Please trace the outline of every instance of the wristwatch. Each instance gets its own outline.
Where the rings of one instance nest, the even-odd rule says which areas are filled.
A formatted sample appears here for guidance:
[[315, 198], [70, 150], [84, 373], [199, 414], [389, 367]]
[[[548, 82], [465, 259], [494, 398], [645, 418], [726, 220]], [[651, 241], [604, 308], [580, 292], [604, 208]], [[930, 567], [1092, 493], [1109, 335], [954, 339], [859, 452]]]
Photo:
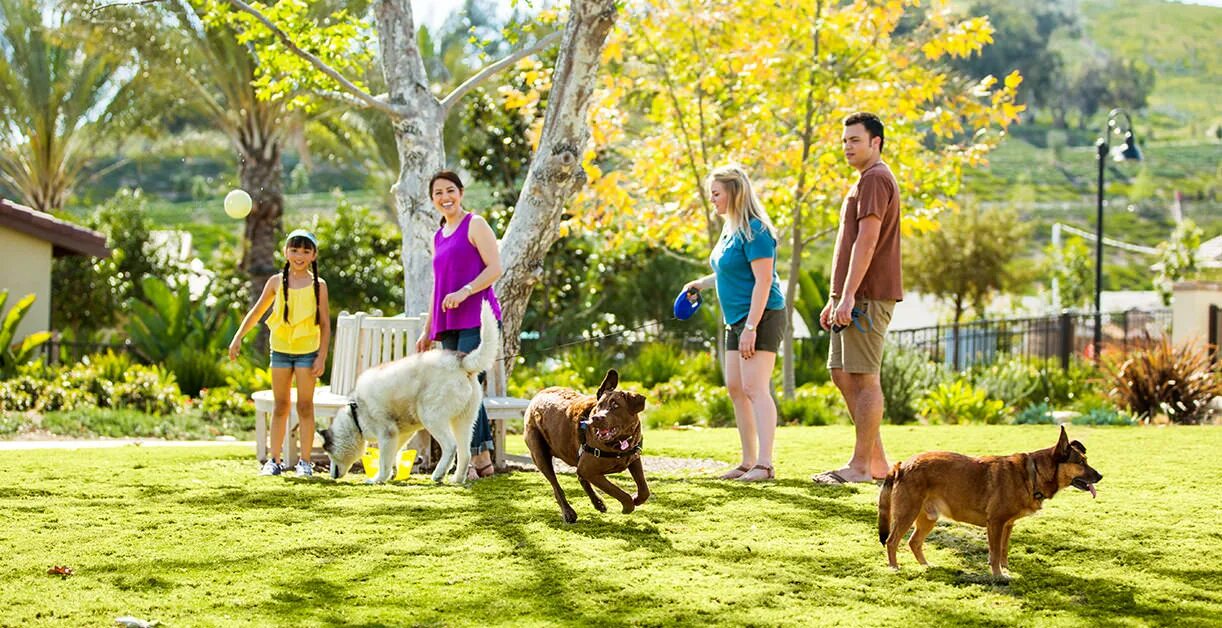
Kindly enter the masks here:
[[757, 329], [756, 325], [748, 322], [746, 323], [745, 324], [744, 329], [747, 331], [755, 332]]

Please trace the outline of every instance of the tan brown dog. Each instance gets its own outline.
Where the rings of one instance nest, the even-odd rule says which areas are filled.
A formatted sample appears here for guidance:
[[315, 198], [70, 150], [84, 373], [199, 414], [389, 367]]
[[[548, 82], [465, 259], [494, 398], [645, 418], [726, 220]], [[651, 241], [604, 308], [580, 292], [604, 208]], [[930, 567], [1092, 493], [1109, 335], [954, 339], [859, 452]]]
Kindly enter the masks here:
[[923, 542], [941, 515], [957, 521], [987, 527], [990, 566], [995, 577], [1000, 577], [1008, 566], [1009, 541], [1015, 520], [1039, 511], [1044, 500], [1053, 497], [1060, 489], [1070, 486], [1096, 494], [1094, 486], [1103, 476], [1088, 465], [1084, 446], [1078, 441], [1070, 442], [1062, 425], [1059, 441], [1054, 447], [1028, 453], [974, 458], [950, 452], [927, 452], [895, 465], [885, 479], [879, 498], [879, 539], [886, 546], [889, 565], [898, 570], [896, 555], [899, 543], [916, 522], [916, 529], [908, 543], [920, 565], [927, 565], [922, 549]]
[[[606, 505], [593, 489], [594, 485], [621, 503], [625, 514], [630, 513], [649, 498], [649, 494], [640, 457], [642, 434], [638, 415], [645, 408], [645, 398], [639, 394], [617, 390], [618, 373], [613, 369], [608, 371], [595, 396], [585, 395], [571, 389], [555, 387], [542, 390], [532, 400], [527, 410], [524, 428], [524, 436], [534, 463], [550, 483], [565, 522], [574, 523], [577, 518], [557, 480], [552, 460], [553, 456], [576, 468], [580, 484], [598, 511], [606, 513]], [[636, 484], [638, 494], [631, 496], [614, 484], [605, 475], [629, 470]]]

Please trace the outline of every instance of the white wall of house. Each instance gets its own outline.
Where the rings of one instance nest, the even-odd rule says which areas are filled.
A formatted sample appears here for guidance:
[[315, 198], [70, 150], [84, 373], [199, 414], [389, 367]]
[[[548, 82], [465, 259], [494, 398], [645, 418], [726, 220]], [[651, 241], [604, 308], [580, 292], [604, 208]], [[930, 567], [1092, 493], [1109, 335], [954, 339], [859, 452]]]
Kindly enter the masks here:
[[1191, 342], [1199, 343], [1203, 346], [1208, 340], [1209, 305], [1215, 305], [1222, 308], [1222, 282], [1197, 281], [1177, 282], [1173, 287], [1173, 308], [1172, 340], [1175, 345]]
[[49, 242], [0, 226], [0, 249], [3, 253], [4, 262], [0, 266], [0, 291], [6, 290], [10, 293], [3, 309], [4, 314], [20, 299], [31, 292], [36, 295], [35, 301], [17, 328], [17, 337], [21, 338], [33, 332], [49, 330], [50, 324], [52, 246]]

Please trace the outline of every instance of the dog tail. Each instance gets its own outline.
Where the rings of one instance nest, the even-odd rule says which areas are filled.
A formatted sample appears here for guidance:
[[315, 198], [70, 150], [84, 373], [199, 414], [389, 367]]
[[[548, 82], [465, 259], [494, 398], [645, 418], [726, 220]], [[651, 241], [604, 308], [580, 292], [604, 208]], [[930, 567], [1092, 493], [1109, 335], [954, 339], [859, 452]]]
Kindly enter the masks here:
[[890, 532], [891, 500], [891, 496], [894, 485], [900, 478], [901, 470], [900, 463], [897, 462], [885, 478], [880, 492], [878, 506], [878, 526], [880, 543], [885, 545]]
[[497, 354], [500, 349], [500, 330], [489, 301], [484, 300], [481, 307], [480, 343], [477, 348], [463, 357], [461, 364], [463, 369], [470, 373], [474, 374], [490, 370], [495, 362]]

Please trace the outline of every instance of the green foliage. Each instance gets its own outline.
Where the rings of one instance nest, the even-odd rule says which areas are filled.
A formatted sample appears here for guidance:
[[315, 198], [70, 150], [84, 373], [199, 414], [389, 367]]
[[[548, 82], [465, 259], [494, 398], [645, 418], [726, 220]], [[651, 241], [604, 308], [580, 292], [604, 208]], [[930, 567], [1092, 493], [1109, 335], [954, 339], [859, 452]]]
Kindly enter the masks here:
[[153, 251], [150, 245], [150, 232], [155, 228], [147, 213], [149, 201], [141, 191], [124, 189], [89, 214], [84, 221], [84, 225], [105, 235], [112, 254], [107, 259], [88, 256], [64, 256], [54, 260], [52, 270], [52, 284], [56, 297], [52, 303], [52, 327], [56, 329], [71, 329], [80, 335], [87, 335], [94, 331], [109, 328], [123, 321], [128, 312], [126, 305], [129, 299], [143, 299], [142, 282], [145, 277], [169, 278], [177, 271]]
[[956, 379], [952, 381], [942, 383], [927, 393], [918, 403], [921, 418], [931, 424], [993, 424], [1004, 423], [1008, 417], [1008, 413], [1003, 402], [995, 399], [989, 399], [985, 391], [974, 387], [968, 382]]
[[1105, 408], [1101, 407], [1092, 409], [1090, 411], [1073, 418], [1072, 423], [1076, 425], [1111, 426], [1129, 426], [1138, 424], [1137, 419], [1126, 413], [1113, 408]]
[[9, 412], [33, 411], [42, 413], [100, 407], [122, 409], [156, 415], [171, 415], [183, 411], [185, 402], [172, 373], [160, 367], [134, 364], [121, 355], [108, 354], [92, 356], [75, 365], [56, 367], [39, 365], [26, 368], [16, 377], [0, 382], [0, 411]]
[[203, 420], [216, 427], [218, 434], [235, 434], [248, 433], [254, 430], [254, 418], [255, 410], [253, 401], [243, 389], [235, 389], [227, 387], [201, 389], [198, 409]]
[[970, 377], [976, 387], [984, 391], [990, 398], [1000, 400], [1007, 406], [1013, 408], [1021, 408], [1030, 404], [1033, 393], [1039, 388], [1040, 374], [1037, 368], [1020, 360], [1004, 360], [976, 370]]
[[1027, 227], [1020, 221], [1016, 212], [1009, 210], [986, 211], [977, 203], [972, 203], [960, 210], [945, 214], [938, 229], [905, 242], [904, 269], [905, 283], [911, 285], [913, 289], [948, 301], [954, 310], [954, 321], [958, 322], [969, 306], [980, 316], [994, 293], [1008, 286], [1012, 279], [1011, 263], [1022, 251], [1013, 243], [1026, 237]]
[[34, 209], [49, 212], [62, 208], [84, 165], [105, 136], [122, 131], [118, 114], [125, 108], [134, 74], [126, 65], [123, 48], [105, 46], [101, 32], [83, 14], [51, 2], [24, 0], [0, 0], [0, 103], [0, 184]]
[[794, 311], [801, 316], [811, 333], [811, 338], [795, 339], [794, 376], [795, 384], [799, 386], [809, 383], [818, 384], [829, 381], [830, 377], [827, 367], [826, 357], [831, 337], [819, 327], [819, 315], [828, 298], [829, 282], [827, 275], [820, 270], [805, 269], [799, 274], [798, 285], [798, 294], [794, 304]]
[[987, 15], [994, 30], [991, 44], [977, 54], [958, 60], [955, 64], [973, 78], [978, 79], [988, 76], [1001, 77], [1016, 69], [1020, 72], [1024, 79], [1020, 92], [1020, 101], [1042, 105], [1056, 104], [1058, 95], [1054, 87], [1061, 80], [1064, 64], [1061, 54], [1050, 46], [1054, 33], [1076, 30], [1078, 18], [1073, 6], [1039, 0], [976, 0], [967, 11], [971, 15]]
[[1105, 368], [1112, 385], [1109, 395], [1120, 405], [1146, 421], [1162, 414], [1175, 423], [1195, 424], [1205, 420], [1209, 402], [1222, 394], [1222, 373], [1212, 364], [1208, 350], [1199, 345], [1173, 346], [1169, 338], [1165, 336], [1157, 340], [1150, 341], [1144, 348], [1131, 352], [1123, 358], [1107, 364]]
[[[28, 361], [36, 356], [38, 348], [52, 336], [49, 332], [43, 331], [31, 333], [21, 340], [16, 338], [17, 327], [36, 299], [36, 295], [31, 293], [18, 300], [0, 320], [0, 380], [10, 376], [19, 365]], [[4, 289], [0, 294], [0, 312], [4, 312], [4, 308], [10, 291]]]
[[1198, 269], [1196, 254], [1201, 245], [1203, 231], [1189, 218], [1179, 223], [1171, 235], [1170, 239], [1159, 244], [1160, 260], [1157, 274], [1154, 279], [1154, 286], [1162, 298], [1164, 305], [1171, 305], [1172, 287], [1176, 281], [1193, 278]]
[[380, 309], [387, 315], [399, 314], [404, 300], [404, 282], [401, 255], [401, 235], [398, 228], [364, 207], [355, 207], [347, 199], [340, 197], [333, 217], [320, 219], [313, 230], [319, 239], [318, 265], [320, 276], [327, 280], [330, 309], [334, 317], [344, 310], [352, 312]]
[[1064, 406], [1076, 403], [1078, 399], [1093, 393], [1101, 379], [1101, 375], [1092, 362], [1072, 360], [1068, 370], [1062, 369], [1057, 362], [1050, 360], [1038, 366], [1039, 382], [1030, 399], [1046, 402], [1054, 406]]
[[918, 421], [919, 408], [918, 403], [924, 394], [942, 381], [946, 376], [942, 368], [937, 363], [930, 361], [924, 352], [896, 345], [888, 345], [884, 351], [880, 372], [880, 377], [885, 403], [885, 421], [892, 424], [906, 424]]
[[1017, 412], [1012, 422], [1019, 425], [1055, 424], [1055, 419], [1052, 414], [1052, 407], [1046, 402], [1039, 402], [1039, 403], [1031, 405]]
[[643, 346], [636, 358], [624, 364], [620, 372], [625, 379], [641, 382], [646, 388], [652, 388], [661, 383], [669, 382], [676, 378], [710, 381], [710, 375], [716, 373], [716, 362], [708, 352], [686, 352], [672, 343], [652, 342]]
[[198, 301], [192, 301], [188, 285], [184, 283], [175, 292], [161, 279], [149, 277], [143, 281], [145, 301], [130, 300], [128, 306], [133, 313], [127, 329], [135, 350], [145, 361], [163, 364], [177, 375], [184, 392], [194, 397], [200, 388], [223, 385], [229, 372], [229, 362], [222, 357], [227, 353], [228, 343], [238, 327], [237, 313], [223, 304], [208, 304], [207, 289]]
[[1064, 240], [1059, 250], [1050, 243], [1044, 250], [1044, 256], [1047, 261], [1043, 270], [1046, 277], [1057, 280], [1058, 299], [1061, 307], [1067, 309], [1077, 308], [1085, 305], [1093, 298], [1094, 270], [1092, 253], [1081, 237], [1071, 237]]
[[841, 393], [835, 385], [829, 382], [819, 385], [804, 385], [796, 388], [794, 399], [779, 399], [778, 404], [778, 421], [783, 424], [814, 425], [830, 425], [848, 422], [849, 418]]

